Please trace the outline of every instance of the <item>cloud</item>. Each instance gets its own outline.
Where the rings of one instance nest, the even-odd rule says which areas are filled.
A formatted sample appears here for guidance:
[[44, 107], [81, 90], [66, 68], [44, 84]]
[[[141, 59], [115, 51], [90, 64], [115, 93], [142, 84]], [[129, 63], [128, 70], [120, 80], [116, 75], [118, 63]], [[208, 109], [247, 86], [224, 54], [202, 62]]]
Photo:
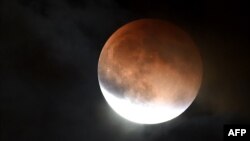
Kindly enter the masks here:
[[[198, 23], [197, 29], [206, 29], [193, 32], [202, 50], [206, 68], [204, 86], [196, 101], [198, 105], [185, 114], [187, 120], [179, 119], [183, 125], [176, 122], [152, 126], [145, 126], [135, 125], [119, 117], [109, 108], [101, 94], [97, 79], [97, 63], [100, 51], [108, 37], [119, 27], [131, 20], [143, 17], [148, 14], [143, 14], [137, 7], [132, 10], [128, 10], [134, 1], [126, 6], [112, 0], [89, 0], [85, 1], [59, 0], [40, 0], [36, 1], [28, 0], [3, 0], [0, 5], [0, 78], [0, 125], [1, 140], [44, 140], [48, 141], [61, 140], [144, 140], [180, 139], [182, 135], [187, 138], [201, 139], [198, 135], [193, 137], [189, 132], [196, 132], [202, 135], [208, 135], [198, 127], [208, 128], [212, 135], [219, 138], [219, 134], [211, 131], [222, 124], [227, 116], [225, 111], [230, 111], [233, 105], [237, 107], [232, 113], [234, 117], [241, 113], [248, 114], [248, 89], [247, 85], [248, 79], [248, 51], [242, 47], [248, 46], [248, 39], [242, 37], [240, 33], [248, 30], [241, 23], [248, 25], [244, 17], [237, 16], [241, 22], [236, 20], [231, 25], [232, 15], [228, 15], [230, 22], [217, 24], [218, 20], [209, 19], [215, 26], [211, 27], [209, 21], [204, 25], [199, 24], [201, 17], [204, 21], [206, 17], [196, 9], [188, 13], [189, 7], [182, 11], [178, 8], [179, 2], [175, 7], [179, 10], [173, 10], [171, 3], [167, 8], [162, 4], [163, 9], [170, 8], [173, 12], [160, 14], [164, 17], [168, 16], [173, 18], [184, 17], [184, 21], [195, 28]], [[224, 115], [220, 119], [218, 123], [216, 115]], [[200, 114], [206, 116], [205, 118], [196, 118]], [[221, 37], [226, 33], [230, 34], [230, 37]], [[219, 32], [227, 31], [218, 35], [217, 28]], [[200, 8], [199, 4], [194, 6]], [[227, 24], [232, 26], [223, 26]], [[208, 32], [212, 28], [216, 28]]]

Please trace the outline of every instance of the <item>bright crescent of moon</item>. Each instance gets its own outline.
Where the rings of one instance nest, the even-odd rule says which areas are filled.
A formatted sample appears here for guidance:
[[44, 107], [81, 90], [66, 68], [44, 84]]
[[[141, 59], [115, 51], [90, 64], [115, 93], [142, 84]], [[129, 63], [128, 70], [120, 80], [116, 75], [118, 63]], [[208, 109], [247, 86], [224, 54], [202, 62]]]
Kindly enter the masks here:
[[123, 26], [114, 33], [112, 35], [105, 44], [100, 55], [98, 65], [98, 79], [101, 90], [105, 99], [112, 109], [121, 116], [130, 121], [142, 124], [156, 124], [171, 120], [184, 112], [191, 104], [197, 95], [201, 83], [202, 73], [202, 62], [200, 54], [194, 43], [188, 34], [173, 24], [159, 20], [147, 19], [134, 21]]
[[113, 110], [121, 116], [128, 120], [136, 123], [145, 124], [155, 124], [165, 122], [174, 118], [180, 115], [180, 114], [186, 110], [186, 108], [185, 107], [179, 108], [163, 105], [143, 104], [135, 104], [128, 99], [122, 99], [114, 96], [108, 91], [100, 84], [100, 87], [103, 94], [106, 100]]

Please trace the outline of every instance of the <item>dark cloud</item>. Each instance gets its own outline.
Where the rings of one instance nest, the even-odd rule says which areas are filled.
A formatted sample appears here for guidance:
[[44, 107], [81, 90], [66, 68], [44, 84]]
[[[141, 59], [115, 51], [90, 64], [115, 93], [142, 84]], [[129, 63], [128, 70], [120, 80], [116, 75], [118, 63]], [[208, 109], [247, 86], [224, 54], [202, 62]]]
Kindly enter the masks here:
[[[177, 1], [169, 1], [165, 2], [148, 0], [142, 1], [86, 0], [36, 0], [2, 0], [0, 4], [0, 135], [0, 141], [20, 140], [31, 141], [36, 140], [40, 141], [71, 140], [77, 141], [88, 140], [120, 140], [144, 140], [197, 140], [204, 139], [221, 140], [221, 128], [223, 124], [230, 123], [249, 122], [249, 89], [248, 84], [249, 78], [249, 20], [248, 11], [244, 3], [238, 2], [234, 3], [226, 2], [209, 1], [199, 2], [194, 0], [185, 2]], [[114, 113], [106, 103], [100, 91], [97, 76], [97, 62], [100, 51], [106, 40], [117, 28], [131, 20], [148, 17], [165, 19], [174, 22], [191, 34], [200, 49], [204, 62], [204, 75], [202, 87], [198, 97], [188, 110], [182, 115], [172, 121], [157, 125], [137, 125], [125, 120]]]

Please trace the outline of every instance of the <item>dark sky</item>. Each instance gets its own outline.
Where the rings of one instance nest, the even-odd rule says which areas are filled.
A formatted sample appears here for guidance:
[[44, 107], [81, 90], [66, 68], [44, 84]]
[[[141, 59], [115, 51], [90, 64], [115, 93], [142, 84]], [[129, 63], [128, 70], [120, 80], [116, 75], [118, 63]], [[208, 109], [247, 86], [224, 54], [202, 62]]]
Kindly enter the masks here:
[[[250, 93], [249, 80], [250, 76], [249, 39], [249, 11], [246, 3], [214, 0], [201, 1], [197, 0], [182, 1], [178, 0], [165, 1], [153, 0], [118, 0], [36, 0], [1, 0], [0, 5], [0, 141], [98, 141], [102, 140], [113, 141], [177, 141], [181, 140], [204, 141], [222, 141], [222, 130], [224, 124], [233, 123], [249, 123], [250, 115]], [[105, 101], [100, 90], [97, 77], [97, 65], [100, 52], [105, 42], [114, 31], [126, 23], [140, 18], [159, 18], [173, 23], [179, 26], [190, 34], [200, 50], [204, 65], [204, 73], [202, 85], [198, 96], [190, 107], [179, 117], [166, 123], [155, 125], [138, 125], [125, 120], [113, 112]]]

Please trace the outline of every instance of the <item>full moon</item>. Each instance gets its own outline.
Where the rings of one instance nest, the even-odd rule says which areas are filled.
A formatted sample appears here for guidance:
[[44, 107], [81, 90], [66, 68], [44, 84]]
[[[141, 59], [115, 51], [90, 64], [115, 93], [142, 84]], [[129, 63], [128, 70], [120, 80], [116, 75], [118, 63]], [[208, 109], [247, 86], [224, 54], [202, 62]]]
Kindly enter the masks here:
[[98, 68], [98, 78], [100, 87], [104, 97], [112, 109], [121, 116], [130, 121], [142, 124], [155, 124], [168, 121], [180, 115], [191, 105], [198, 93], [201, 84], [202, 76], [202, 62], [200, 54], [195, 44], [189, 35], [180, 28], [166, 21], [154, 19], [143, 19], [139, 20], [133, 21], [123, 26], [113, 33], [104, 46], [99, 57]]

